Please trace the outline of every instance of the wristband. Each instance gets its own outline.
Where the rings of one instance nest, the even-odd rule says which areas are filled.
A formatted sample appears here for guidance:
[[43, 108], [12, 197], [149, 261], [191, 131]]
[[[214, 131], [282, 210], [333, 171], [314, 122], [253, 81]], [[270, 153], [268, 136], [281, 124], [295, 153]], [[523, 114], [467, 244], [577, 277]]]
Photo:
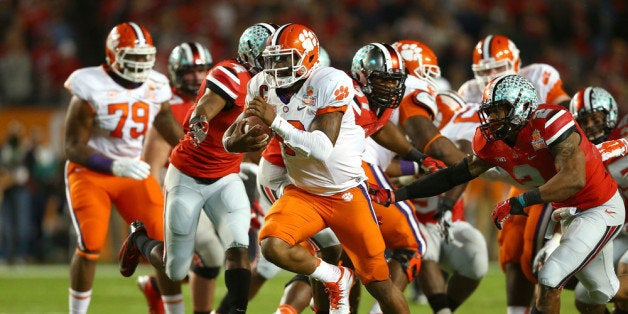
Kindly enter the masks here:
[[418, 163], [422, 163], [423, 161], [427, 156], [419, 151], [419, 150], [413, 147], [407, 154], [402, 157], [404, 159], [408, 161], [413, 161]]
[[86, 166], [91, 169], [99, 172], [110, 173], [111, 173], [112, 163], [113, 165], [113, 160], [109, 158], [97, 153], [93, 153], [87, 158], [85, 166]]
[[527, 191], [520, 195], [521, 198], [524, 204], [524, 206], [529, 206], [531, 205], [544, 203], [541, 197], [540, 191], [537, 187], [535, 189]]
[[415, 175], [419, 173], [419, 166], [416, 162], [404, 160], [399, 159], [399, 163], [400, 169], [402, 175]]

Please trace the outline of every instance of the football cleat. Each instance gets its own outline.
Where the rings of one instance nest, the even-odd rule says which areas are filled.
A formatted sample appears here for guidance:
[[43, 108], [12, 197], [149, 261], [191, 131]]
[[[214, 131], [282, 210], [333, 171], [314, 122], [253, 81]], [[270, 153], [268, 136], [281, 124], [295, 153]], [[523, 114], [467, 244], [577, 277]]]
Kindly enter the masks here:
[[146, 231], [145, 227], [143, 223], [139, 221], [134, 221], [130, 226], [130, 233], [123, 243], [118, 255], [119, 270], [121, 274], [125, 277], [130, 277], [134, 273], [136, 269], [140, 259], [141, 253], [135, 243], [135, 239], [137, 235], [142, 234], [146, 235]]
[[351, 287], [353, 286], [355, 277], [353, 270], [343, 266], [339, 266], [341, 271], [341, 275], [337, 282], [324, 282], [325, 290], [328, 294], [330, 305], [330, 314], [350, 314], [350, 307], [349, 298]]
[[144, 275], [138, 277], [137, 282], [139, 288], [142, 292], [146, 298], [149, 309], [149, 314], [164, 314], [165, 312], [164, 305], [154, 277], [150, 275]]

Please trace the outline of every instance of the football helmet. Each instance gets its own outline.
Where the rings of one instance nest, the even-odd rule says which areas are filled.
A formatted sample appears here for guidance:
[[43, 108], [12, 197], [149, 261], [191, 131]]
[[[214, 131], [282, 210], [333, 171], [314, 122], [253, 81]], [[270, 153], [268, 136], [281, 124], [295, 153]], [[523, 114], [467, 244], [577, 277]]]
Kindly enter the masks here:
[[263, 51], [266, 46], [268, 37], [278, 28], [278, 25], [269, 23], [257, 23], [247, 28], [242, 34], [239, 40], [238, 49], [238, 55], [237, 59], [251, 74], [255, 75], [263, 70], [263, 60], [261, 56]]
[[618, 107], [616, 102], [611, 94], [603, 88], [590, 86], [580, 90], [574, 95], [570, 102], [569, 109], [573, 116], [583, 129], [591, 142], [598, 144], [606, 139], [608, 135], [614, 129], [617, 124], [618, 116]]
[[427, 45], [415, 40], [409, 40], [399, 40], [392, 44], [392, 47], [396, 49], [402, 56], [408, 73], [417, 77], [427, 80], [436, 91], [439, 85], [437, 79], [441, 77], [441, 72], [436, 55]]
[[168, 68], [172, 85], [183, 92], [190, 94], [196, 95], [201, 84], [194, 81], [190, 82], [186, 82], [183, 77], [185, 72], [190, 71], [202, 70], [206, 71], [210, 69], [213, 64], [213, 60], [210, 52], [208, 48], [197, 42], [185, 42], [175, 47], [170, 53]]
[[531, 113], [537, 109], [538, 105], [536, 90], [532, 83], [524, 77], [514, 74], [493, 78], [484, 90], [480, 109], [478, 113], [481, 124], [479, 128], [485, 138], [489, 142], [505, 139], [516, 133], [524, 126], [528, 123]]
[[331, 62], [329, 55], [325, 49], [322, 48], [324, 47], [319, 46], [319, 65], [324, 66], [330, 66]]
[[483, 89], [490, 80], [500, 75], [512, 74], [516, 74], [519, 70], [521, 62], [518, 49], [510, 39], [502, 35], [489, 35], [478, 42], [473, 51], [473, 60], [472, 69], [475, 78]]
[[268, 43], [262, 54], [264, 61], [264, 71], [266, 74], [266, 80], [269, 85], [277, 88], [288, 87], [292, 85], [299, 80], [308, 77], [312, 70], [318, 65], [319, 57], [319, 42], [317, 37], [311, 29], [303, 25], [290, 23], [279, 27], [268, 39]]
[[354, 56], [352, 61], [351, 74], [352, 78], [358, 82], [370, 105], [377, 109], [398, 107], [404, 95], [405, 89], [405, 80], [407, 76], [403, 59], [399, 52], [390, 45], [382, 43], [371, 43], [359, 49]]
[[108, 65], [114, 73], [131, 82], [138, 83], [142, 83], [147, 80], [155, 63], [155, 58], [156, 50], [150, 33], [143, 27], [133, 22], [127, 22], [116, 25], [110, 32], [106, 40], [106, 61]]

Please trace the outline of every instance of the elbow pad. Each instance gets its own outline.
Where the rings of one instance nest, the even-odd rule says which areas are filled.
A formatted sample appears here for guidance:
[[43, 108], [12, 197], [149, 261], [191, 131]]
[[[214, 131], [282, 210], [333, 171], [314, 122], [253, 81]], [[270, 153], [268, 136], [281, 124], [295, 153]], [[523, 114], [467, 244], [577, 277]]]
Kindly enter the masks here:
[[321, 131], [317, 130], [310, 132], [298, 129], [279, 116], [276, 116], [271, 125], [270, 128], [283, 138], [284, 144], [288, 145], [299, 154], [316, 159], [317, 160], [323, 162], [327, 160], [331, 154], [333, 149], [333, 144], [326, 134]]

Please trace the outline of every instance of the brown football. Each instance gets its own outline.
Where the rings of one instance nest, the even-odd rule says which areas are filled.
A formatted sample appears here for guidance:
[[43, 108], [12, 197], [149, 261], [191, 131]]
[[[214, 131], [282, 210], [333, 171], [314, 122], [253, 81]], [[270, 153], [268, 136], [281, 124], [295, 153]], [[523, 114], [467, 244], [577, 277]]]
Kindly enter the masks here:
[[248, 132], [250, 128], [256, 125], [260, 125], [261, 126], [261, 130], [257, 131], [260, 132], [257, 134], [266, 134], [270, 136], [272, 132], [271, 131], [270, 127], [263, 122], [259, 117], [252, 115], [251, 116], [245, 117], [243, 120], [245, 121], [244, 128], [242, 131], [244, 133]]

